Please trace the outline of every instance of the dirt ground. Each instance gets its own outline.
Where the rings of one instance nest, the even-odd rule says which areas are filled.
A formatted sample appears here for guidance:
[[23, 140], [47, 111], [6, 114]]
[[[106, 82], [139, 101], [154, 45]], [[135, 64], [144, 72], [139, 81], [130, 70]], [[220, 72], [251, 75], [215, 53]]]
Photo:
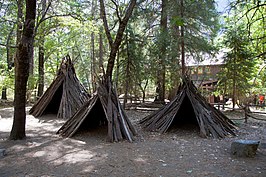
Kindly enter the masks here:
[[[73, 138], [64, 139], [55, 134], [55, 133], [65, 121], [56, 119], [54, 115], [47, 115], [41, 118], [35, 118], [32, 116], [28, 115], [26, 124], [27, 136], [26, 140], [15, 141], [7, 140], [12, 124], [13, 108], [1, 108], [0, 113], [0, 149], [6, 149], [7, 154], [0, 159], [0, 177], [31, 177], [40, 176], [44, 177], [51, 176], [61, 177], [66, 176], [90, 176], [94, 177], [111, 176], [115, 177], [122, 176], [142, 177], [149, 176], [165, 177], [188, 176], [205, 176], [214, 177], [233, 176], [238, 177], [249, 176], [266, 176], [266, 148], [260, 145], [255, 158], [238, 158], [230, 155], [230, 150], [231, 142], [237, 139], [265, 140], [266, 134], [266, 121], [250, 121], [245, 125], [242, 120], [235, 121], [239, 128], [238, 137], [230, 137], [223, 139], [206, 139], [199, 137], [199, 132], [195, 129], [190, 128], [177, 130], [164, 134], [143, 131], [136, 122], [151, 112], [139, 111], [127, 111], [128, 116], [136, 127], [139, 133], [139, 135], [134, 143], [130, 143], [126, 141], [115, 143], [110, 143], [106, 141], [107, 132], [103, 129], [98, 129], [94, 131], [80, 133]], [[228, 117], [233, 118], [239, 118], [244, 116], [240, 113], [227, 113]]]

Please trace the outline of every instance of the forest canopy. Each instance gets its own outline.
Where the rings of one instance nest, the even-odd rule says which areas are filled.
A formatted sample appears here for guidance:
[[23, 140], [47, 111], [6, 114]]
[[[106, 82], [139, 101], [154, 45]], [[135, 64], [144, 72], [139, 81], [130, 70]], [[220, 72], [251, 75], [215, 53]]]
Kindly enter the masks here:
[[[180, 80], [182, 64], [182, 60], [186, 61], [188, 57], [198, 61], [206, 60], [206, 56], [213, 56], [223, 49], [227, 49], [224, 55], [224, 66], [219, 76], [219, 81], [216, 93], [232, 95], [239, 98], [248, 93], [265, 93], [266, 83], [265, 57], [266, 25], [265, 20], [266, 2], [261, 0], [247, 1], [230, 1], [223, 13], [217, 11], [218, 2], [207, 0], [203, 1], [181, 0], [176, 1], [162, 0], [142, 0], [137, 2], [125, 28], [124, 34], [116, 57], [113, 72], [113, 81], [116, 85], [119, 94], [132, 95], [141, 99], [158, 96], [161, 101], [175, 92]], [[95, 90], [98, 77], [102, 76], [106, 70], [109, 54], [111, 49], [109, 40], [101, 16], [100, 1], [96, 0], [88, 1], [84, 0], [80, 1], [71, 0], [67, 1], [38, 0], [36, 8], [36, 16], [34, 32], [34, 57], [30, 64], [29, 73], [30, 73], [27, 88], [27, 100], [34, 100], [42, 94], [55, 77], [61, 60], [65, 56], [69, 54], [73, 60], [78, 77], [91, 94]], [[2, 99], [13, 99], [14, 85], [14, 61], [25, 18], [24, 12], [27, 4], [23, 1], [0, 0], [0, 68], [1, 72], [0, 87], [2, 94]], [[105, 11], [109, 27], [110, 37], [114, 39], [120, 23], [126, 14], [128, 6], [131, 1], [111, 0], [113, 1], [105, 1]]]

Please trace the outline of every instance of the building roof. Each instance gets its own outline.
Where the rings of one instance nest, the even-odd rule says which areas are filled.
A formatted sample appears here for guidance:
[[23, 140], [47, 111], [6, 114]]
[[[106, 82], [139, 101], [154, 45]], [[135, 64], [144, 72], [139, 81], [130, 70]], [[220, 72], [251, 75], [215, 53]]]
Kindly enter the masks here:
[[199, 57], [194, 56], [190, 55], [191, 56], [186, 56], [186, 63], [185, 61], [186, 66], [201, 66], [216, 65], [220, 65], [224, 64], [224, 58], [227, 50], [226, 49], [222, 49], [224, 50], [221, 50], [217, 53], [213, 55], [209, 54], [203, 54]]

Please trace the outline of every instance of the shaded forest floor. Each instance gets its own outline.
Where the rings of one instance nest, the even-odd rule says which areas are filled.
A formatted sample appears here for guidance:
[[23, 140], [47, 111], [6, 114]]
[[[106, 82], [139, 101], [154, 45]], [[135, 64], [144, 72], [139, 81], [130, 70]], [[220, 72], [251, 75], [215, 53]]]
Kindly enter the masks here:
[[[223, 139], [206, 139], [199, 137], [199, 131], [192, 127], [187, 127], [164, 134], [143, 131], [137, 123], [138, 120], [151, 113], [151, 112], [138, 111], [134, 110], [127, 111], [128, 116], [139, 131], [139, 135], [134, 143], [130, 143], [126, 141], [115, 143], [106, 142], [107, 130], [103, 129], [96, 129], [89, 132], [83, 132], [77, 135], [73, 138], [64, 139], [54, 134], [65, 121], [56, 119], [54, 115], [49, 115], [39, 118], [35, 118], [31, 115], [27, 115], [27, 140], [13, 141], [7, 140], [12, 124], [13, 108], [2, 108], [0, 111], [0, 149], [5, 148], [8, 154], [4, 157], [0, 158], [0, 177], [12, 176], [16, 177], [51, 176], [94, 176], [98, 177], [107, 176], [138, 176], [142, 177], [147, 176], [208, 176], [212, 177], [217, 176], [265, 176], [266, 172], [266, 151], [265, 147], [260, 146], [254, 158], [237, 158], [230, 155], [230, 146], [232, 141], [239, 139], [265, 140], [266, 134], [266, 121], [261, 121], [249, 120], [248, 124], [243, 123], [243, 120], [234, 120], [239, 127], [238, 137], [230, 137]], [[226, 112], [229, 118], [237, 119], [243, 117], [242, 113], [238, 112]], [[265, 115], [259, 115], [260, 118], [266, 119]]]

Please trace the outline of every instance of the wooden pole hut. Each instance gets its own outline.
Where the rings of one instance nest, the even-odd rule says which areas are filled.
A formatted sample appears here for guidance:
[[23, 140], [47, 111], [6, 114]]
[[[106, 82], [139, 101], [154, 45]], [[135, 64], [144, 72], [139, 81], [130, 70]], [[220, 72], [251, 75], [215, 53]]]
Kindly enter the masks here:
[[75, 71], [74, 67], [69, 55], [63, 58], [57, 76], [45, 92], [37, 101], [29, 111], [30, 114], [36, 117], [39, 117], [45, 114], [57, 114], [57, 118], [62, 118], [67, 119], [71, 117], [90, 97], [85, 88], [80, 82], [77, 77]]
[[169, 103], [157, 111], [146, 117], [141, 120], [140, 123], [145, 130], [152, 131], [157, 131], [163, 133], [167, 132], [173, 126], [182, 124], [186, 125], [193, 124], [199, 127], [200, 134], [202, 137], [206, 137], [223, 138], [228, 135], [235, 135], [235, 124], [229, 119], [221, 112], [209, 104], [205, 99], [200, 93], [192, 82], [188, 77], [189, 76], [184, 76], [178, 90], [176, 97]]
[[102, 81], [98, 83], [97, 91], [68, 121], [66, 121], [64, 125], [59, 129], [57, 133], [64, 137], [70, 137], [74, 136], [77, 132], [86, 130], [88, 131], [92, 128], [106, 127], [108, 134], [108, 140], [111, 142], [116, 142], [125, 139], [131, 142], [134, 140], [134, 136], [138, 134], [128, 118], [126, 114], [122, 108], [117, 96], [116, 89], [112, 88], [112, 85], [109, 79], [109, 82]]

